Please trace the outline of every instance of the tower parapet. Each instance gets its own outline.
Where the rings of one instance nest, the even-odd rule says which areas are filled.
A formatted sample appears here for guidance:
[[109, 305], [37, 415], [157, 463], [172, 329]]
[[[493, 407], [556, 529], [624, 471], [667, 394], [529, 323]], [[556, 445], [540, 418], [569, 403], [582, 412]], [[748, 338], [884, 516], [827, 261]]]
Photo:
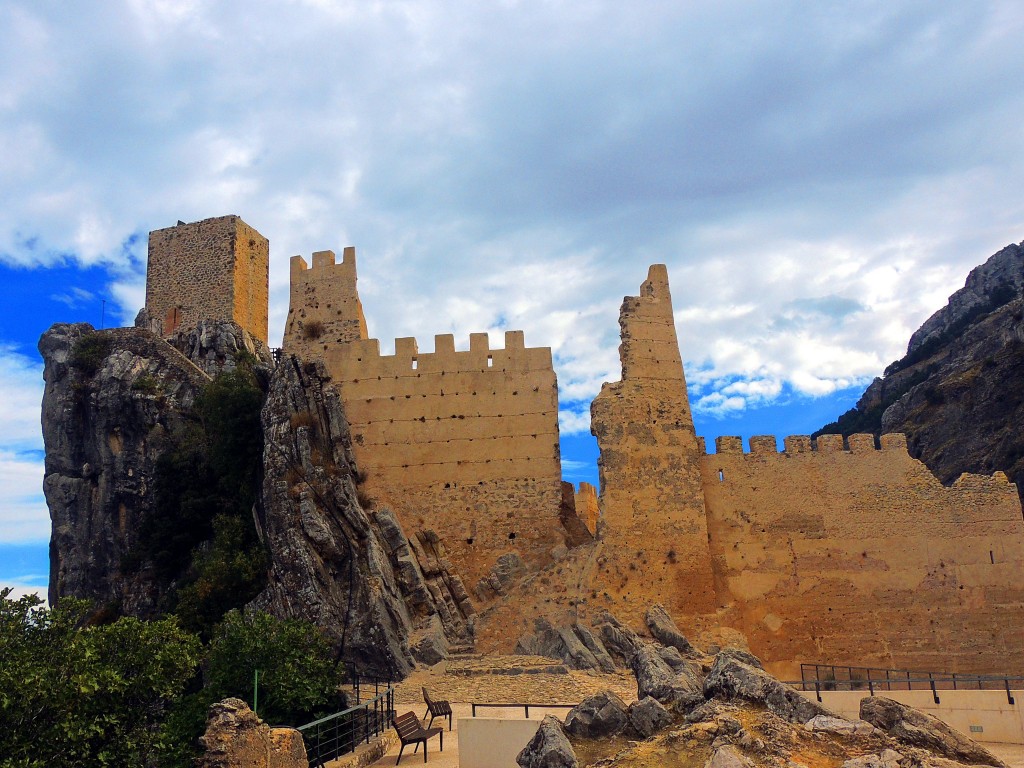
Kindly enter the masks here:
[[334, 346], [367, 338], [367, 326], [357, 290], [356, 252], [354, 247], [345, 247], [340, 263], [331, 250], [313, 252], [311, 268], [302, 256], [292, 256], [290, 263], [290, 303], [282, 348], [288, 353], [308, 357], [321, 357]]

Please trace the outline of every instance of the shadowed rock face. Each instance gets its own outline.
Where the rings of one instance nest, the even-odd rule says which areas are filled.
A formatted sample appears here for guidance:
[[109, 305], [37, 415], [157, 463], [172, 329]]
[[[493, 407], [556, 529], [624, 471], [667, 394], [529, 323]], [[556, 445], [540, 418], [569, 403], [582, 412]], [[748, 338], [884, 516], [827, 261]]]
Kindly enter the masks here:
[[397, 678], [409, 673], [414, 663], [410, 640], [432, 632], [431, 654], [443, 655], [447, 631], [453, 640], [465, 640], [468, 599], [460, 582], [434, 561], [434, 578], [426, 579], [410, 544], [392, 516], [383, 511], [374, 517], [361, 507], [356, 491], [350, 434], [339, 396], [321, 363], [303, 363], [288, 355], [275, 370], [262, 415], [265, 442], [261, 532], [271, 558], [268, 586], [252, 605], [281, 617], [302, 618], [322, 627], [345, 658], [356, 662], [362, 669]]
[[517, 763], [522, 768], [577, 768], [578, 764], [575, 753], [564, 732], [561, 722], [549, 714], [543, 720], [536, 733], [529, 743], [517, 756]]
[[146, 330], [129, 328], [95, 331], [89, 324], [55, 324], [40, 339], [39, 348], [44, 360], [45, 387], [42, 408], [42, 427], [46, 453], [44, 490], [52, 521], [49, 601], [55, 605], [64, 595], [92, 599], [95, 605], [142, 617], [152, 616], [169, 585], [149, 572], [123, 573], [123, 561], [138, 541], [140, 522], [152, 513], [156, 503], [153, 492], [156, 465], [200, 391], [211, 379], [182, 354]]

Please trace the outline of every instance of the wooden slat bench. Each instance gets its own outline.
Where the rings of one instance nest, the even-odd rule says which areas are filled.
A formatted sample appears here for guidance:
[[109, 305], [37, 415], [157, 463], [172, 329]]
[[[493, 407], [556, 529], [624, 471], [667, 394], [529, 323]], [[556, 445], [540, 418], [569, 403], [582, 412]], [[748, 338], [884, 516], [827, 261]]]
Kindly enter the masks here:
[[436, 735], [440, 735], [440, 751], [443, 751], [443, 728], [424, 728], [413, 711], [392, 718], [392, 725], [395, 729], [401, 742], [400, 750], [395, 764], [399, 763], [405, 746], [410, 743], [415, 743], [414, 755], [420, 743], [424, 745], [424, 762], [427, 763], [427, 744], [429, 739]]
[[440, 700], [436, 701], [431, 698], [427, 688], [423, 687], [422, 689], [424, 700], [427, 706], [427, 712], [430, 716], [430, 721], [427, 727], [431, 727], [433, 720], [437, 717], [448, 717], [449, 731], [452, 729], [452, 711], [450, 703], [445, 700]]

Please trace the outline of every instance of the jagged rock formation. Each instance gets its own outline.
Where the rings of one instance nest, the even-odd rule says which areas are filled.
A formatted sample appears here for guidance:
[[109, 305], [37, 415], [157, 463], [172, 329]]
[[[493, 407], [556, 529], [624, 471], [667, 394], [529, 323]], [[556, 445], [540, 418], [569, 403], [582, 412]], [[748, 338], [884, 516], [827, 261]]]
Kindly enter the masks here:
[[[623, 712], [620, 701], [610, 692], [593, 695], [568, 713], [564, 732], [555, 720], [520, 754], [519, 765], [564, 765], [580, 754], [582, 763], [601, 766], [676, 765], [698, 768], [750, 768], [767, 765], [804, 768], [809, 765], [842, 766], [846, 768], [961, 768], [965, 765], [1003, 766], [1000, 760], [972, 740], [922, 712], [880, 697], [865, 697], [861, 703], [861, 720], [845, 720], [766, 673], [758, 659], [745, 651], [727, 649], [709, 657], [694, 649], [697, 660], [690, 669], [697, 688], [685, 708], [663, 707], [653, 698], [643, 698]], [[656, 666], [659, 662], [654, 645], [640, 639], [633, 660], [643, 659]], [[617, 733], [640, 737], [640, 741], [607, 740]], [[649, 670], [637, 669], [635, 673], [641, 691]], [[571, 738], [567, 746], [562, 740], [566, 731]]]
[[206, 731], [200, 739], [204, 752], [195, 762], [196, 768], [308, 768], [308, 759], [301, 734], [293, 728], [272, 728], [265, 723], [240, 699], [229, 698], [210, 706]]
[[854, 408], [818, 433], [905, 432], [911, 454], [922, 461], [947, 485], [965, 472], [988, 474], [1002, 470], [1024, 491], [1024, 442], [1017, 427], [1024, 419], [1024, 317], [1024, 243], [1007, 246], [969, 273], [965, 286], [950, 297], [948, 304], [930, 317], [911, 337], [906, 356], [887, 367], [884, 377], [874, 380]]
[[128, 576], [121, 565], [138, 541], [140, 523], [156, 508], [153, 492], [156, 462], [169, 445], [171, 434], [181, 427], [185, 414], [210, 378], [173, 347], [144, 330], [132, 328], [95, 331], [89, 324], [56, 324], [40, 338], [39, 348], [45, 362], [42, 425], [46, 451], [44, 489], [52, 520], [49, 599], [53, 605], [66, 595], [93, 599], [96, 605], [138, 616], [151, 616], [167, 587], [145, 570]]
[[288, 355], [275, 370], [263, 412], [265, 442], [262, 534], [272, 560], [267, 588], [253, 604], [276, 615], [306, 619], [322, 627], [344, 654], [364, 669], [394, 676], [405, 676], [414, 664], [410, 638], [419, 630], [436, 633], [447, 629], [457, 636], [464, 633], [467, 617], [460, 606], [468, 604], [464, 588], [445, 568], [436, 567], [432, 583], [427, 581], [394, 517], [380, 511], [377, 526], [358, 501], [350, 434], [339, 396], [321, 363], [303, 363]]
[[180, 574], [160, 572], [138, 554], [142, 526], [158, 514], [157, 464], [192, 417], [191, 410], [215, 373], [232, 369], [244, 355], [269, 388], [262, 415], [264, 447], [261, 488], [257, 494], [252, 516], [270, 562], [267, 587], [252, 604], [279, 616], [307, 618], [323, 628], [345, 657], [366, 669], [398, 677], [410, 670], [414, 656], [431, 664], [447, 654], [449, 643], [471, 644], [473, 605], [434, 533], [420, 530], [411, 542], [388, 509], [364, 510], [358, 502], [350, 435], [339, 397], [322, 367], [289, 358], [276, 369], [268, 349], [234, 323], [203, 322], [164, 341], [143, 327], [95, 331], [89, 324], [55, 325], [40, 340], [46, 383], [42, 416], [46, 454], [45, 491], [52, 519], [50, 599], [53, 604], [66, 595], [92, 599], [99, 610], [151, 618], [168, 608], [166, 599]]

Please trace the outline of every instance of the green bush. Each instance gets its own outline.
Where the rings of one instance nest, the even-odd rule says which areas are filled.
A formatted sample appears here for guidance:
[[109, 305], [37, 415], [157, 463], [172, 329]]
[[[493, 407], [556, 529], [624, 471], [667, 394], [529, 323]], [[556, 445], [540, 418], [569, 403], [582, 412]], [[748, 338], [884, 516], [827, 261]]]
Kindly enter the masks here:
[[207, 691], [217, 700], [234, 695], [252, 704], [254, 700], [254, 672], [259, 669], [259, 687], [258, 714], [270, 723], [300, 725], [321, 715], [341, 709], [344, 703], [337, 691], [341, 680], [327, 640], [315, 626], [299, 620], [280, 620], [260, 611], [246, 616], [236, 609], [226, 614], [211, 643], [205, 676]]
[[185, 426], [173, 435], [174, 446], [159, 458], [156, 465], [154, 513], [142, 521], [138, 544], [126, 563], [151, 562], [161, 579], [177, 584], [164, 606], [178, 614], [184, 626], [206, 639], [227, 610], [247, 604], [265, 585], [266, 559], [255, 528], [252, 512], [260, 488], [263, 446], [260, 412], [266, 395], [253, 367], [256, 358], [242, 356], [235, 370], [219, 374], [200, 394]]
[[69, 358], [69, 364], [74, 368], [80, 371], [85, 375], [91, 377], [101, 368], [112, 347], [112, 340], [109, 335], [97, 332], [90, 332], [78, 338], [73, 345]]
[[9, 589], [0, 592], [0, 738], [1, 765], [23, 768], [40, 768], [58, 765], [123, 766], [133, 768], [153, 762], [160, 749], [159, 725], [168, 710], [181, 695], [199, 663], [199, 639], [183, 631], [173, 618], [148, 623], [129, 617], [101, 626], [83, 626], [90, 609], [85, 601], [64, 598], [56, 608], [46, 610], [34, 595], [11, 601]]

